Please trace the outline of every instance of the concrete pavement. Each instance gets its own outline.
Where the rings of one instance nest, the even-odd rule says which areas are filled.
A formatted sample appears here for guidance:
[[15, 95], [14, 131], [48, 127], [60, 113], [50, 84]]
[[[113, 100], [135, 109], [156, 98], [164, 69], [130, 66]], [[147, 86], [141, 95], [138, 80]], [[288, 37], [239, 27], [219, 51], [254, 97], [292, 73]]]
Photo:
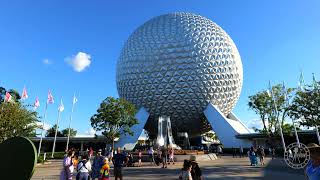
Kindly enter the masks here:
[[[304, 179], [303, 170], [294, 170], [287, 167], [285, 163], [280, 159], [271, 160], [270, 158], [266, 158], [266, 165], [263, 167], [259, 166], [255, 167], [250, 166], [248, 158], [233, 158], [229, 156], [224, 156], [213, 161], [207, 162], [198, 162], [203, 172], [204, 179], [233, 180], [253, 180], [258, 179], [273, 180], [283, 178], [290, 178], [290, 180], [297, 180]], [[156, 166], [152, 166], [147, 162], [141, 167], [132, 167], [124, 168], [124, 179], [131, 180], [161, 180], [178, 179], [178, 175], [182, 166], [182, 162], [179, 162], [174, 165], [170, 165], [166, 170]], [[48, 180], [59, 179], [59, 175], [62, 164], [62, 160], [54, 160], [49, 164], [41, 165], [37, 166], [34, 174], [32, 180]], [[110, 179], [114, 179], [113, 177]]]

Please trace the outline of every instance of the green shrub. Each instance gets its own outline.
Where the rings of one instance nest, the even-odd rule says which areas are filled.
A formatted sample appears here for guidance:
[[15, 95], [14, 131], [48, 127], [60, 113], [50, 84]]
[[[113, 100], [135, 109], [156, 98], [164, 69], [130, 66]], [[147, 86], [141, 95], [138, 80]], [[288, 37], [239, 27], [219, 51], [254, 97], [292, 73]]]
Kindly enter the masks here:
[[[47, 153], [46, 154], [46, 160], [51, 159], [63, 159], [65, 155], [65, 152], [55, 152], [54, 154], [54, 158], [51, 158], [51, 154], [53, 153], [49, 152]], [[43, 162], [43, 159], [44, 153], [40, 153], [39, 157], [38, 158], [38, 162], [39, 160], [40, 158]]]

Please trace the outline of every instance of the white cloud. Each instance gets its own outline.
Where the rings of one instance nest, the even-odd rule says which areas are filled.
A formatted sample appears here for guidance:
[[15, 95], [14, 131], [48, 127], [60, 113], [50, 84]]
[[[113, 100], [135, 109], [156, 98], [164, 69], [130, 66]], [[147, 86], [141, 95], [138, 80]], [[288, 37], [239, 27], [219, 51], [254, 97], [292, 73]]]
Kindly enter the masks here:
[[93, 128], [89, 128], [86, 132], [85, 130], [85, 133], [81, 133], [76, 135], [76, 137], [94, 137], [96, 132]]
[[85, 133], [89, 135], [95, 135], [96, 131], [92, 128], [89, 128]]
[[48, 65], [52, 64], [52, 61], [48, 59], [44, 59], [42, 62], [44, 63], [42, 64]]
[[80, 72], [84, 70], [86, 68], [91, 64], [91, 56], [89, 54], [82, 52], [77, 52], [79, 53], [71, 58], [67, 58], [66, 61], [72, 66], [75, 71]]
[[[254, 128], [261, 129], [263, 129], [263, 124], [261, 120], [259, 119], [253, 119], [251, 120], [246, 122], [247, 127], [248, 127], [251, 132], [254, 132]], [[268, 126], [268, 122], [266, 120], [266, 126]]]
[[43, 126], [43, 122], [36, 122], [36, 124], [40, 130], [42, 127], [44, 127], [44, 129], [45, 130], [46, 130], [50, 129], [51, 125], [47, 123], [44, 123], [44, 126]]

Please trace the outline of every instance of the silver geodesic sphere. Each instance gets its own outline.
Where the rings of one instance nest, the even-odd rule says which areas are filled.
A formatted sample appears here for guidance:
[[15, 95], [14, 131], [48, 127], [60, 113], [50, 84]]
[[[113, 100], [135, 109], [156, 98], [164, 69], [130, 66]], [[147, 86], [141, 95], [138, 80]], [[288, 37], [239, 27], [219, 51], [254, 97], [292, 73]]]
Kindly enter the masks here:
[[135, 104], [139, 108], [144, 106], [151, 115], [145, 128], [150, 131], [156, 131], [157, 124], [154, 120], [161, 115], [167, 115], [171, 117], [173, 131], [185, 131], [193, 134], [203, 132], [210, 129], [206, 121], [203, 117], [203, 112], [210, 101], [217, 106], [227, 116], [235, 105], [239, 97], [242, 85], [243, 78], [242, 65], [239, 53], [233, 41], [222, 28], [207, 18], [197, 15], [189, 13], [172, 13], [156, 17], [148, 21], [137, 29], [128, 39], [123, 48], [117, 64], [117, 72], [116, 76], [118, 92], [121, 97]]

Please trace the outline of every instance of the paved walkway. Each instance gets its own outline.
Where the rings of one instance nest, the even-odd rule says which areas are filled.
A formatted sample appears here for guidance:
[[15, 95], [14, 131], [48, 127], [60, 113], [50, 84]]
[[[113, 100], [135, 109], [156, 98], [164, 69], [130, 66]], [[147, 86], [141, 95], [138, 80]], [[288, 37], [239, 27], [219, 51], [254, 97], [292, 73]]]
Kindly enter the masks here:
[[[284, 177], [291, 180], [297, 180], [304, 179], [303, 171], [295, 170], [288, 168], [281, 159], [272, 160], [268, 158], [266, 159], [267, 165], [264, 167], [253, 167], [249, 166], [248, 158], [233, 158], [229, 156], [225, 156], [220, 159], [214, 161], [206, 162], [199, 162], [200, 167], [202, 168], [205, 179], [232, 180], [254, 180], [258, 179], [273, 180], [279, 179]], [[144, 163], [142, 167], [136, 167], [124, 168], [125, 180], [161, 180], [178, 179], [179, 170], [183, 164], [180, 162], [170, 166], [166, 170], [159, 167], [150, 166], [149, 163]], [[59, 174], [61, 167], [62, 160], [54, 160], [49, 164], [41, 165], [37, 166], [32, 180], [46, 180], [59, 179]], [[113, 177], [110, 179], [114, 179]]]

